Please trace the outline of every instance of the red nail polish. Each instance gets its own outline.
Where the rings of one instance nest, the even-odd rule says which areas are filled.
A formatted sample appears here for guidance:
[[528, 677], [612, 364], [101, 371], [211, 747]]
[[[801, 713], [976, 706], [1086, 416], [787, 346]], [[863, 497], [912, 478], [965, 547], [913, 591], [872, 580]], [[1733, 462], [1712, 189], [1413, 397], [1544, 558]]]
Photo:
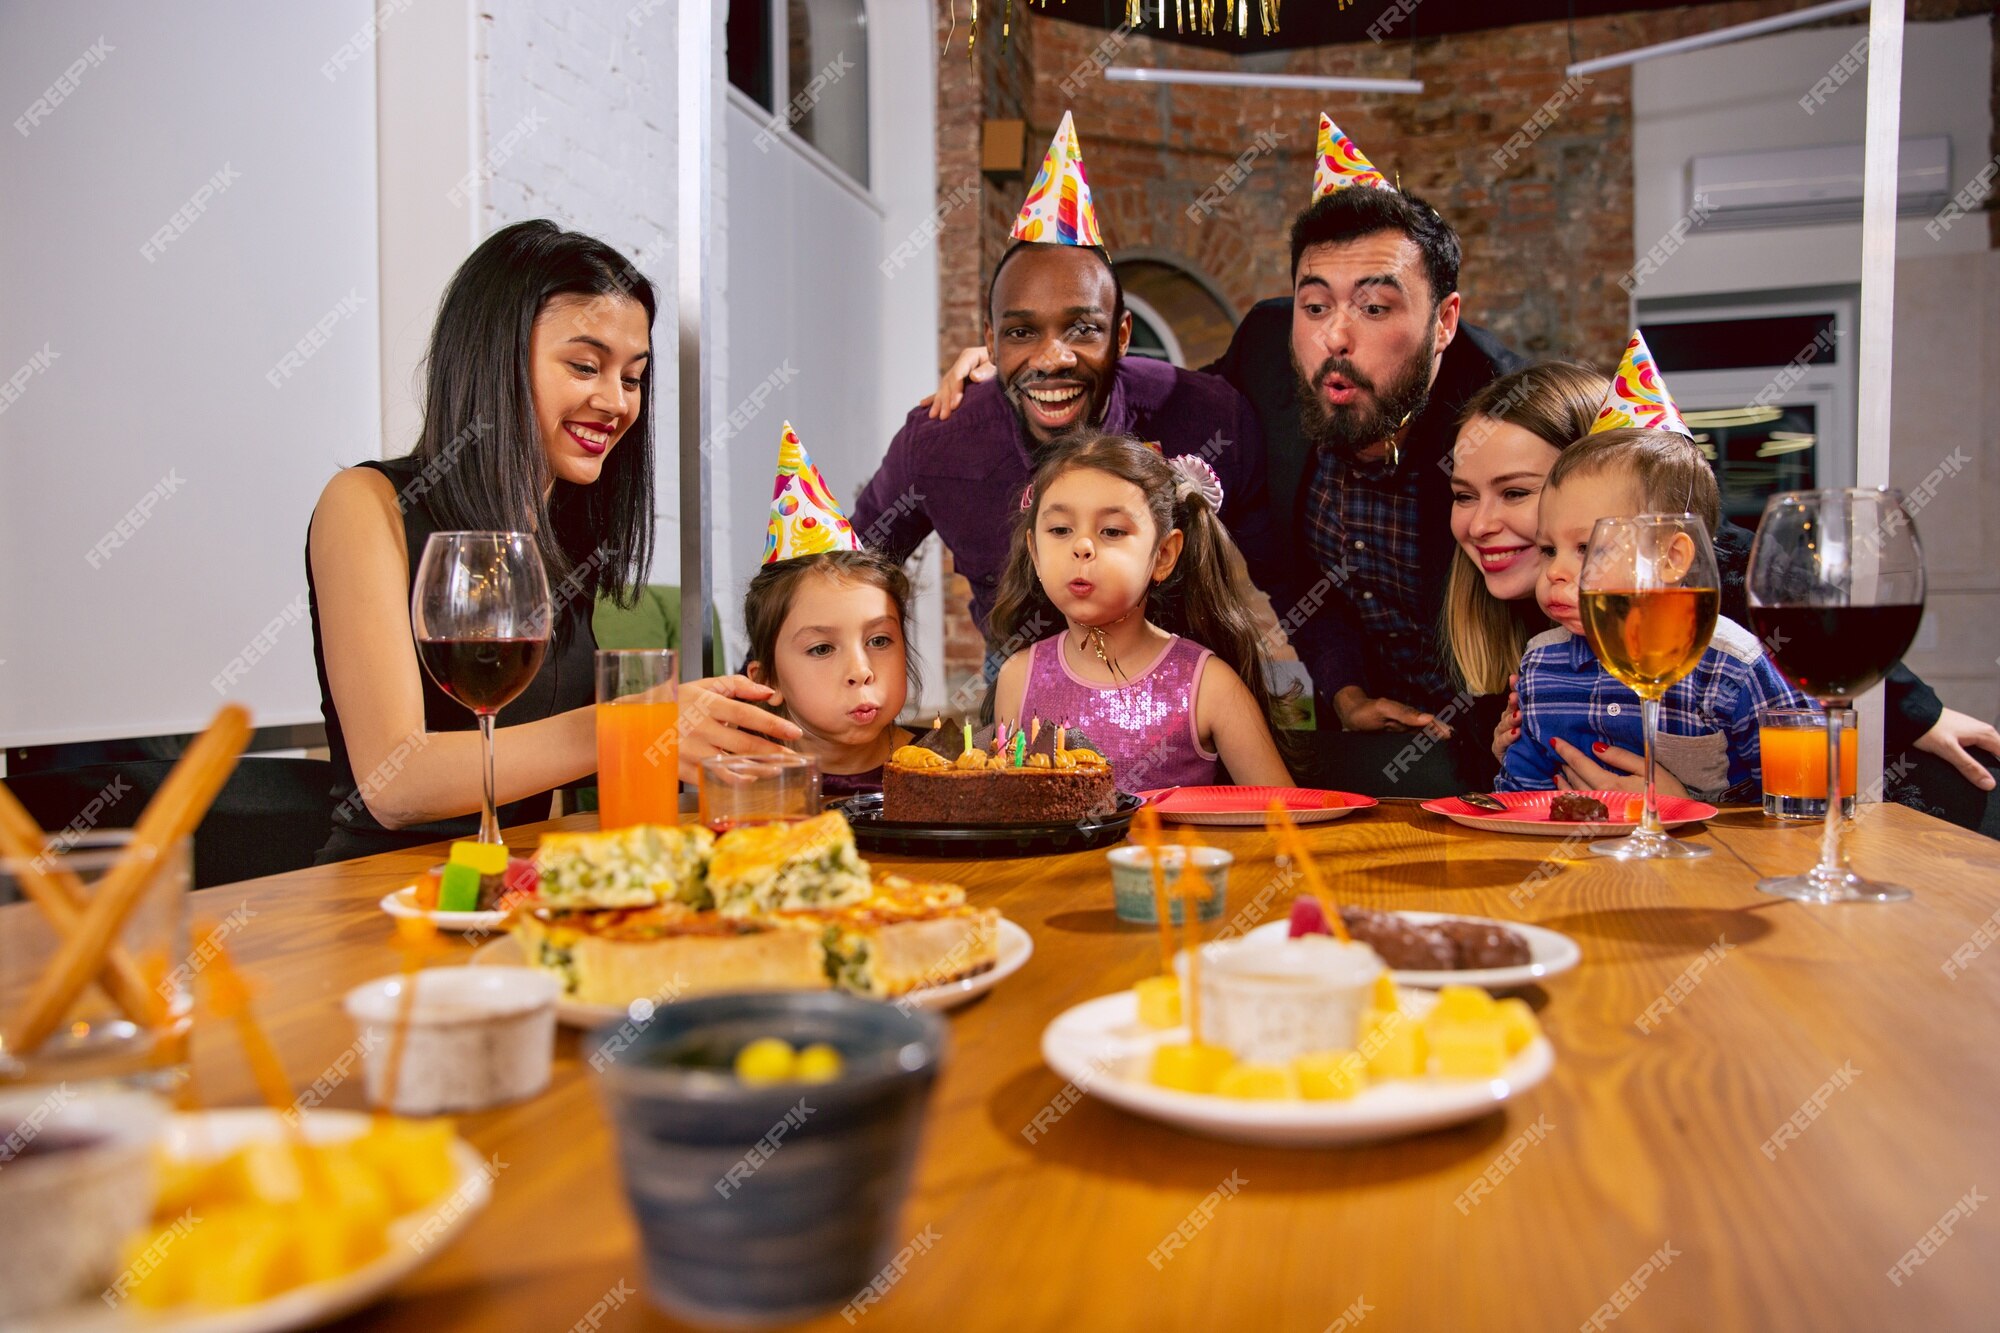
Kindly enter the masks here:
[[1601, 755], [1607, 751], [1609, 747], [1607, 743], [1603, 742], [1594, 742], [1592, 745], [1592, 753]]

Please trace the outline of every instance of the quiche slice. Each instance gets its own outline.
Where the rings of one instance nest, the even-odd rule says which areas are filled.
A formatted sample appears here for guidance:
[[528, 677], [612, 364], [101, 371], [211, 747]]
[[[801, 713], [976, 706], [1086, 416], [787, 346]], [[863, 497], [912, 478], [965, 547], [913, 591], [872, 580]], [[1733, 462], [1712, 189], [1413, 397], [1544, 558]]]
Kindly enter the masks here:
[[647, 907], [671, 901], [696, 909], [709, 905], [705, 876], [715, 837], [703, 826], [640, 825], [608, 832], [544, 834], [534, 857], [542, 903], [555, 908], [582, 909]]
[[772, 922], [733, 918], [671, 905], [642, 909], [565, 912], [543, 907], [516, 913], [509, 924], [530, 965], [557, 976], [568, 997], [585, 1004], [626, 1006], [643, 997], [657, 1004], [696, 994], [731, 990], [824, 989], [829, 985], [823, 942], [813, 933]]
[[884, 877], [866, 901], [830, 912], [789, 912], [779, 919], [817, 929], [828, 977], [839, 988], [878, 998], [895, 998], [920, 989], [947, 984], [987, 971], [997, 963], [998, 910], [966, 905], [963, 888], [950, 884], [919, 883], [896, 877]]
[[786, 911], [835, 909], [865, 901], [871, 894], [869, 866], [856, 851], [851, 827], [837, 810], [794, 823], [776, 823], [733, 829], [716, 840], [706, 879], [716, 910], [727, 916], [746, 917]]

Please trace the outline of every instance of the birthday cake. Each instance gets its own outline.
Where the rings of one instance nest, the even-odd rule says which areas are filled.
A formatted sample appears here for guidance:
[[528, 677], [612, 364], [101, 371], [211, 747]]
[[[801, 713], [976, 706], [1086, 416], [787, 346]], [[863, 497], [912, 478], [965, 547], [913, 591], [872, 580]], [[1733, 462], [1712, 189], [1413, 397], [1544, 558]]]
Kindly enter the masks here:
[[932, 825], [1006, 825], [1068, 823], [1110, 814], [1116, 807], [1117, 791], [1110, 763], [1079, 733], [1037, 724], [1025, 731], [1017, 727], [947, 730], [939, 721], [923, 738], [894, 752], [883, 770], [883, 821]]

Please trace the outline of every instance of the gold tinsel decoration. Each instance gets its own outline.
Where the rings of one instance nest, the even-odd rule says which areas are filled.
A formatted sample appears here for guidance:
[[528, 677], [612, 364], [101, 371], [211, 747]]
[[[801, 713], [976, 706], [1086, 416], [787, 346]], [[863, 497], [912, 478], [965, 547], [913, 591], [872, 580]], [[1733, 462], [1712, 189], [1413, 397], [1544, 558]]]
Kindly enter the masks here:
[[[1183, 33], [1191, 30], [1201, 35], [1232, 34], [1245, 38], [1250, 37], [1250, 13], [1254, 6], [1264, 37], [1279, 31], [1280, 0], [1172, 0], [1172, 23], [1174, 32]], [[1168, 0], [1126, 0], [1125, 26], [1143, 34], [1150, 20], [1158, 32], [1168, 30]], [[968, 59], [974, 54], [978, 32], [979, 0], [970, 0], [970, 21], [967, 43]], [[1003, 0], [1003, 47], [1010, 34], [1012, 0]], [[956, 0], [951, 0], [952, 33], [956, 26]], [[1046, 10], [1049, 0], [1030, 0]], [[1338, 0], [1343, 11], [1353, 0]]]

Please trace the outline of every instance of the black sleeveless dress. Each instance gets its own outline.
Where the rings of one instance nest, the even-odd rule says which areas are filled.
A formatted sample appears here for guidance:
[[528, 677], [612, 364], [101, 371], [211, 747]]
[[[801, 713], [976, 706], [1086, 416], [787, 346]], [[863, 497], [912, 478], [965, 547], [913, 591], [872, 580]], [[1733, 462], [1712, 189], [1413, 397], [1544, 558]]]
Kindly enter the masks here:
[[[332, 793], [335, 804], [331, 835], [315, 859], [321, 864], [448, 839], [475, 838], [480, 817], [473, 815], [391, 830], [378, 823], [358, 793], [358, 784], [328, 680], [308, 543], [307, 574], [315, 666], [320, 687], [327, 740], [336, 775]], [[556, 610], [555, 635], [540, 670], [522, 694], [497, 713], [496, 726], [502, 728], [532, 722], [594, 703], [594, 640], [588, 596], [577, 595]], [[415, 456], [359, 464], [383, 473], [409, 502], [401, 509], [411, 585], [428, 537], [441, 529], [420, 487], [413, 495], [411, 485], [418, 477], [423, 460]], [[476, 731], [477, 721], [472, 711], [452, 699], [420, 668], [426, 731]], [[499, 821], [505, 826], [549, 818], [551, 793], [545, 792], [498, 808]], [[393, 751], [373, 777], [379, 782], [391, 776], [404, 757]]]

